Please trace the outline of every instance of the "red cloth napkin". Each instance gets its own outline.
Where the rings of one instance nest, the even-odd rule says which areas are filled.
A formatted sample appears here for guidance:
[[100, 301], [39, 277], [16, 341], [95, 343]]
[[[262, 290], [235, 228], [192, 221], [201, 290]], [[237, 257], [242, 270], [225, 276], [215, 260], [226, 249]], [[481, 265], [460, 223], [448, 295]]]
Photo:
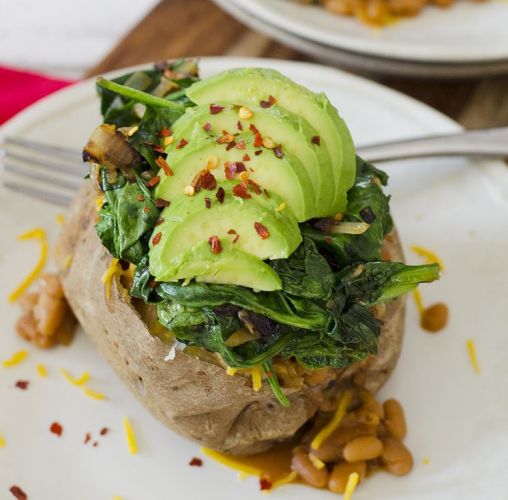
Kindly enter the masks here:
[[53, 78], [30, 72], [21, 71], [5, 67], [0, 67], [0, 125], [4, 122], [29, 105], [47, 95], [71, 84], [74, 81]]

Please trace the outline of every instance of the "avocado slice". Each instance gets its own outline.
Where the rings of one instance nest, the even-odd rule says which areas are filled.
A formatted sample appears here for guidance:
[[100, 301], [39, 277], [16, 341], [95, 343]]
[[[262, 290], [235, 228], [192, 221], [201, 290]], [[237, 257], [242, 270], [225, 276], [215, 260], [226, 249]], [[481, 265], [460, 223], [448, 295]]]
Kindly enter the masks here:
[[[194, 278], [207, 281], [201, 274], [211, 275], [215, 262], [225, 273], [220, 255], [227, 253], [228, 249], [238, 250], [258, 260], [287, 258], [298, 247], [302, 240], [297, 222], [291, 210], [281, 209], [282, 199], [274, 193], [251, 194], [251, 198], [245, 199], [234, 195], [234, 188], [242, 182], [232, 180], [223, 182], [213, 191], [202, 189], [192, 196], [181, 194], [174, 198], [170, 206], [165, 208], [161, 214], [161, 223], [155, 227], [150, 245], [150, 273], [159, 281], [172, 281], [182, 278]], [[184, 255], [192, 255], [191, 250], [205, 242], [207, 246], [207, 252], [212, 254], [209, 238], [214, 236], [220, 239], [223, 251], [206, 259], [206, 266], [203, 272], [199, 271], [198, 263], [185, 263]], [[221, 204], [215, 193], [220, 187], [224, 190], [224, 197]], [[182, 269], [192, 270], [193, 275], [182, 276]], [[259, 285], [252, 288], [264, 289]], [[262, 276], [266, 279], [266, 270]], [[238, 279], [246, 280], [238, 275]]]
[[330, 215], [345, 211], [347, 204], [347, 192], [354, 183], [356, 163], [354, 146], [349, 131], [337, 111], [324, 94], [316, 94], [288, 79], [276, 70], [263, 68], [238, 68], [223, 72], [194, 84], [187, 89], [187, 96], [198, 105], [214, 103], [225, 100], [236, 102], [259, 104], [269, 103], [271, 95], [278, 105], [305, 119], [313, 127], [317, 130], [320, 144], [327, 149], [333, 165], [333, 170], [329, 180], [334, 185], [335, 195], [331, 204], [325, 211]]
[[280, 277], [271, 267], [258, 258], [235, 247], [233, 243], [224, 239], [220, 241], [224, 250], [218, 254], [212, 253], [208, 241], [203, 241], [183, 252], [171, 261], [171, 275], [168, 275], [168, 279], [161, 279], [161, 281], [176, 281], [180, 279], [190, 280], [194, 279], [200, 282], [238, 285], [261, 291], [273, 291], [282, 289]]
[[[201, 131], [205, 125], [211, 127], [210, 132], [216, 135], [225, 130], [237, 132], [248, 129], [253, 124], [263, 137], [268, 137], [298, 158], [305, 169], [312, 184], [315, 197], [315, 210], [312, 217], [321, 217], [329, 215], [328, 210], [332, 203], [335, 193], [333, 184], [329, 180], [332, 174], [332, 164], [326, 148], [321, 147], [313, 142], [313, 138], [318, 137], [318, 132], [303, 118], [285, 110], [276, 104], [266, 108], [246, 102], [246, 109], [240, 109], [243, 103], [219, 102], [215, 103], [222, 111], [211, 115], [209, 105], [204, 105], [188, 108], [186, 112], [172, 127], [175, 144], [179, 144], [182, 138], [191, 136], [196, 127]], [[245, 117], [245, 112], [253, 115]]]
[[185, 189], [206, 166], [210, 158], [214, 158], [217, 162], [216, 168], [210, 171], [219, 182], [226, 178], [225, 169], [226, 162], [241, 164], [248, 174], [250, 179], [262, 188], [278, 194], [293, 212], [299, 222], [314, 218], [315, 199], [312, 184], [306, 171], [298, 158], [288, 151], [280, 150], [281, 154], [278, 158], [274, 149], [255, 146], [256, 137], [251, 131], [243, 132], [234, 137], [235, 144], [241, 144], [242, 150], [236, 147], [230, 148], [228, 143], [218, 143], [219, 137], [209, 134], [197, 125], [190, 137], [185, 138], [186, 145], [179, 148], [183, 143], [174, 141], [167, 149], [168, 156], [167, 160], [174, 174], [168, 177], [161, 168], [159, 175], [161, 180], [156, 189], [155, 196], [171, 201], [183, 193]]

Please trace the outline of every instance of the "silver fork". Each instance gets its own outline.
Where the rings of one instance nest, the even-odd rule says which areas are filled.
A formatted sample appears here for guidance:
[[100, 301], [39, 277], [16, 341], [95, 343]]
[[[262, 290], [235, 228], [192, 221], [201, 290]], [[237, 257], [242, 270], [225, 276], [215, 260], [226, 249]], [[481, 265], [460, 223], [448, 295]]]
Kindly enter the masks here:
[[[76, 191], [82, 183], [87, 170], [82, 163], [80, 151], [64, 147], [45, 144], [22, 138], [8, 137], [0, 146], [0, 163], [3, 167], [3, 185], [7, 188], [20, 193], [58, 205], [68, 205]], [[358, 154], [368, 161], [379, 163], [389, 161], [416, 158], [447, 156], [475, 156], [497, 158], [508, 158], [508, 127], [464, 131], [457, 133], [416, 138], [361, 146], [357, 148]]]

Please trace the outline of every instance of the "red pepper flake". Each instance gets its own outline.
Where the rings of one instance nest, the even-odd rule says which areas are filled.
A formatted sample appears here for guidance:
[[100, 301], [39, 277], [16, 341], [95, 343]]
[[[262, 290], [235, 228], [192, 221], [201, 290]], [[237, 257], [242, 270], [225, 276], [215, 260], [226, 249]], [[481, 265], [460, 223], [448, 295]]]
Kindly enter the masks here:
[[14, 485], [9, 490], [12, 494], [17, 500], [27, 500], [28, 498], [27, 494], [18, 486]]
[[170, 205], [170, 201], [162, 199], [163, 198], [157, 198], [155, 202], [156, 206], [159, 208], [164, 208], [169, 206]]
[[19, 380], [15, 383], [15, 387], [20, 388], [18, 389], [24, 390], [28, 389], [29, 383], [29, 381], [25, 380]]
[[195, 191], [199, 191], [202, 188], [208, 190], [213, 190], [216, 188], [217, 184], [216, 180], [213, 174], [207, 169], [203, 169], [195, 176], [191, 184]]
[[225, 189], [224, 191], [223, 187], [219, 187], [219, 188], [216, 193], [216, 197], [219, 203], [223, 204], [225, 197]]
[[98, 442], [96, 441], [95, 441], [92, 446], [95, 447], [99, 446], [98, 445]]
[[213, 115], [217, 114], [223, 111], [225, 107], [217, 105], [213, 104], [210, 104], [210, 113]]
[[226, 151], [230, 151], [232, 149], [236, 146], [236, 143], [233, 141], [229, 143], [226, 147]]
[[234, 186], [232, 190], [233, 194], [238, 197], [244, 199], [250, 199], [251, 195], [247, 192], [246, 186], [242, 183]]
[[163, 170], [167, 177], [168, 176], [174, 176], [173, 172], [171, 168], [166, 161], [162, 156], [160, 156], [155, 160], [158, 166]]
[[250, 161], [250, 156], [248, 154], [244, 154], [242, 158], [242, 159], [245, 163], [246, 161]]
[[143, 210], [145, 213], [150, 213], [151, 211], [150, 207], [144, 207]]
[[254, 227], [259, 236], [264, 240], [268, 238], [270, 234], [268, 230], [264, 225], [259, 222], [254, 222]]
[[234, 143], [234, 135], [230, 134], [228, 131], [224, 130], [222, 131], [222, 135], [218, 137], [217, 142], [219, 144], [227, 144]]
[[146, 182], [147, 187], [152, 188], [157, 185], [160, 181], [160, 176], [156, 176]]
[[320, 144], [320, 140], [321, 142], [320, 136], [313, 136], [311, 142], [314, 144], [319, 146]]
[[211, 248], [211, 252], [214, 254], [218, 254], [222, 252], [222, 246], [220, 240], [217, 236], [212, 236], [208, 239]]
[[57, 422], [55, 422], [51, 424], [50, 428], [50, 432], [60, 437], [61, 436], [63, 432], [63, 427]]
[[237, 123], [237, 126], [238, 130], [243, 131], [243, 126], [239, 120]]
[[107, 434], [108, 434], [109, 430], [109, 428], [105, 427], [103, 427], [100, 431], [100, 435], [103, 436]]
[[145, 199], [143, 195], [139, 194], [138, 193], [137, 197], [136, 197], [139, 202], [145, 201], [143, 200]]
[[208, 122], [203, 125], [203, 130], [206, 132], [210, 132], [212, 128], [212, 125]]
[[88, 444], [88, 443], [91, 439], [91, 435], [88, 431], [85, 436], [84, 443], [84, 444]]
[[164, 218], [158, 218], [155, 224], [155, 226], [159, 226], [160, 225], [164, 222]]
[[205, 207], [208, 209], [212, 208], [211, 207], [211, 199], [207, 197], [205, 199]]
[[226, 161], [225, 164], [225, 175], [228, 180], [230, 180], [234, 178], [236, 174], [246, 171], [246, 168], [243, 162], [232, 162]]
[[260, 147], [263, 145], [263, 141], [262, 137], [260, 133], [256, 133], [254, 143], [253, 142], [254, 147]]
[[257, 195], [260, 195], [262, 192], [261, 187], [256, 182], [251, 179], [249, 179], [248, 178], [247, 183], [254, 191]]
[[257, 150], [256, 152], [255, 150], [255, 155], [258, 156], [262, 154], [263, 150]]
[[146, 141], [143, 143], [149, 146], [155, 151], [159, 153], [164, 153], [164, 148], [157, 144], [147, 141]]
[[194, 457], [190, 460], [189, 465], [190, 466], [194, 466], [201, 467], [203, 464], [203, 460], [197, 457]]
[[332, 244], [333, 242], [333, 241], [332, 237], [328, 236], [325, 236], [324, 238], [324, 242], [327, 244]]
[[149, 286], [151, 289], [155, 289], [157, 287], [158, 283], [159, 282], [154, 279], [152, 279], [149, 284]]
[[236, 235], [237, 234], [236, 230], [232, 229], [231, 229], [227, 231], [227, 234], [233, 235], [234, 234]]
[[280, 145], [277, 145], [273, 150], [275, 155], [278, 159], [282, 159], [283, 157], [284, 156]]
[[161, 137], [167, 137], [171, 136], [171, 130], [166, 127], [163, 127], [160, 131], [160, 133], [159, 133]]
[[176, 147], [176, 149], [183, 149], [188, 143], [188, 141], [182, 138], [179, 143]]
[[246, 149], [246, 144], [244, 140], [242, 140], [238, 142], [235, 147], [237, 148], [235, 149]]
[[152, 243], [154, 246], [159, 244], [161, 240], [162, 234], [161, 232], [158, 232], [154, 237], [152, 240]]
[[269, 490], [272, 488], [272, 484], [270, 480], [264, 477], [261, 477], [259, 480], [260, 490]]
[[267, 370], [266, 375], [268, 378], [272, 378], [273, 377], [273, 373], [272, 371], [268, 371]]
[[260, 102], [260, 106], [263, 108], [270, 108], [274, 103], [275, 105], [276, 100], [271, 94], [268, 99], [269, 100], [261, 100]]

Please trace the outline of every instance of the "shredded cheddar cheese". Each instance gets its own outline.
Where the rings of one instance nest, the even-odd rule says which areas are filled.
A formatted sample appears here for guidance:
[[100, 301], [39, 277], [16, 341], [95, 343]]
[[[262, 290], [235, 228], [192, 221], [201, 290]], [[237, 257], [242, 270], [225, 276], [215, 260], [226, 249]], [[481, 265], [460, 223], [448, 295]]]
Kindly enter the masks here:
[[293, 471], [284, 477], [276, 481], [272, 484], [271, 490], [272, 490], [280, 486], [291, 483], [296, 480], [298, 476], [297, 472]]
[[44, 364], [37, 364], [36, 368], [37, 370], [38, 375], [42, 378], [48, 377], [47, 376], [47, 370]]
[[277, 212], [283, 211], [286, 207], [286, 203], [285, 202], [281, 202], [280, 205], [274, 210]]
[[9, 359], [5, 360], [2, 362], [2, 366], [7, 368], [15, 366], [23, 362], [28, 356], [28, 352], [24, 350], [14, 353]]
[[119, 272], [119, 261], [117, 258], [113, 258], [110, 264], [104, 273], [101, 278], [101, 282], [105, 285], [105, 296], [108, 301], [111, 297], [111, 290], [112, 280], [115, 275]]
[[420, 315], [424, 314], [425, 309], [420, 291], [417, 288], [413, 290], [412, 295], [417, 308]]
[[470, 360], [476, 373], [480, 373], [480, 368], [477, 357], [476, 352], [475, 345], [472, 339], [468, 339], [467, 342], [467, 348]]
[[261, 389], [262, 385], [262, 367], [260, 366], [256, 366], [251, 369], [252, 385], [254, 391], [257, 392]]
[[75, 378], [70, 375], [65, 369], [60, 369], [60, 371], [66, 380], [70, 383], [77, 386], [81, 386], [85, 384], [89, 379], [91, 374], [87, 371], [83, 372], [81, 376], [79, 378]]
[[207, 448], [203, 447], [201, 450], [205, 455], [219, 463], [247, 475], [260, 477], [263, 475], [264, 471], [256, 467], [246, 465], [240, 462], [237, 462], [234, 458], [217, 451]]
[[322, 444], [340, 425], [346, 413], [352, 398], [352, 394], [350, 390], [346, 390], [342, 394], [335, 414], [331, 420], [326, 426], [322, 428], [314, 438], [311, 443], [311, 448], [315, 450], [319, 449]]
[[12, 303], [19, 299], [23, 294], [36, 279], [46, 264], [48, 253], [48, 245], [46, 232], [40, 228], [36, 228], [26, 232], [18, 236], [18, 240], [36, 239], [39, 243], [40, 247], [40, 253], [38, 261], [33, 269], [26, 278], [24, 278], [20, 284], [8, 297], [8, 301]]
[[411, 248], [412, 251], [425, 259], [425, 262], [429, 264], [436, 263], [440, 266], [441, 270], [444, 270], [444, 264], [440, 257], [436, 254], [430, 250], [420, 246], [413, 245]]
[[422, 462], [424, 465], [428, 465], [430, 463], [430, 459], [426, 457], [425, 457]]
[[226, 370], [226, 374], [230, 376], [234, 376], [237, 373], [238, 369], [234, 368], [228, 366]]
[[104, 200], [104, 195], [100, 195], [96, 197], [96, 210], [98, 211], [102, 210], [101, 209], [104, 204], [105, 198]]
[[73, 256], [71, 255], [67, 255], [63, 264], [64, 268], [64, 269], [68, 269], [71, 265], [72, 264]]
[[56, 223], [60, 225], [64, 224], [65, 220], [65, 216], [63, 214], [59, 213], [55, 215], [55, 219]]
[[83, 393], [87, 396], [93, 399], [99, 400], [103, 400], [105, 399], [105, 395], [101, 393], [99, 393], [87, 387], [84, 387], [83, 389]]
[[126, 439], [129, 452], [132, 455], [136, 455], [138, 451], [137, 447], [137, 443], [135, 434], [129, 419], [125, 416], [123, 419], [123, 425]]
[[312, 454], [309, 454], [309, 459], [314, 466], [315, 467], [319, 470], [324, 468], [326, 465], [322, 460]]
[[5, 439], [0, 433], [0, 448], [1, 448], [5, 447], [6, 443]]
[[349, 475], [344, 494], [343, 499], [346, 500], [351, 500], [353, 494], [359, 482], [359, 474], [356, 472], [354, 472]]

